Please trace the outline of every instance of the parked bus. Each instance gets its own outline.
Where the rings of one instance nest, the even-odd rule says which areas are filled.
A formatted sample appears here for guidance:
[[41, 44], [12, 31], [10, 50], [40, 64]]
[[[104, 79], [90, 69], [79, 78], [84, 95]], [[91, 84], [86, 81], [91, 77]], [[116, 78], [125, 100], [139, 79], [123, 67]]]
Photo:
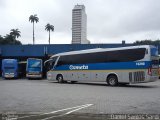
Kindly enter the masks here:
[[3, 59], [2, 62], [2, 77], [5, 78], [17, 78], [19, 74], [18, 67], [18, 63], [17, 59]]
[[43, 68], [42, 64], [43, 64], [41, 59], [33, 58], [28, 58], [27, 60], [26, 73], [26, 77], [29, 78], [42, 78], [43, 76], [43, 69], [42, 66]]
[[68, 52], [58, 54], [54, 55], [48, 60], [44, 63], [49, 63], [51, 68], [47, 73], [47, 79], [50, 80], [58, 81], [60, 83], [67, 81], [75, 82], [76, 81], [88, 81], [107, 82], [109, 85], [114, 86], [118, 85], [118, 83], [123, 83], [127, 84], [132, 83], [141, 83], [150, 82], [154, 81], [158, 79], [158, 49], [153, 46], [146, 45], [142, 46], [133, 46], [129, 47], [113, 48], [101, 48], [85, 50]]

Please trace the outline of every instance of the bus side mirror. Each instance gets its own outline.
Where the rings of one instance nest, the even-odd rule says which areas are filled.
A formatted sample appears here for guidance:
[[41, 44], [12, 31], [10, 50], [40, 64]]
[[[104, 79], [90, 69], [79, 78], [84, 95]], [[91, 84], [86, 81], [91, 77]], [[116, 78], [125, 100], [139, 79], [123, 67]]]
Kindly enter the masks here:
[[53, 67], [54, 70], [58, 65], [56, 63]]

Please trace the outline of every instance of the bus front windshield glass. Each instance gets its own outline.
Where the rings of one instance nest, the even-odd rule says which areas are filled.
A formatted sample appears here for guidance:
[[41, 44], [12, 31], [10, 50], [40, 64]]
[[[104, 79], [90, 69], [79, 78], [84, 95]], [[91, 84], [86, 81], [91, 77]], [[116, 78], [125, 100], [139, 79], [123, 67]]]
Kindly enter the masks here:
[[41, 69], [41, 61], [34, 60], [30, 60], [28, 63], [28, 68], [31, 69]]
[[53, 57], [53, 58], [49, 60], [45, 66], [47, 69], [47, 71], [51, 70], [52, 68], [53, 70], [55, 66], [54, 66], [57, 59], [57, 57]]
[[14, 67], [6, 67], [8, 66], [4, 67], [4, 71], [7, 72], [14, 72], [16, 68]]

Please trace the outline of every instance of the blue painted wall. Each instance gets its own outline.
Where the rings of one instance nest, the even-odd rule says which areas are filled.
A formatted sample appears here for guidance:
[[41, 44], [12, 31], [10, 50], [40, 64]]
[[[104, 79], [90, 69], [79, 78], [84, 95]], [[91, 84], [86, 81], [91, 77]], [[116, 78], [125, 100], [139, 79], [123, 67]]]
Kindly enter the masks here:
[[27, 56], [32, 57], [42, 57], [46, 55], [44, 54], [52, 55], [58, 53], [70, 51], [77, 50], [89, 49], [98, 48], [112, 48], [117, 47], [132, 46], [132, 44], [124, 44], [126, 45], [120, 44], [80, 44], [82, 45], [78, 44], [56, 44], [52, 45], [2, 45], [0, 46], [1, 52], [1, 56], [4, 57], [29, 57]]

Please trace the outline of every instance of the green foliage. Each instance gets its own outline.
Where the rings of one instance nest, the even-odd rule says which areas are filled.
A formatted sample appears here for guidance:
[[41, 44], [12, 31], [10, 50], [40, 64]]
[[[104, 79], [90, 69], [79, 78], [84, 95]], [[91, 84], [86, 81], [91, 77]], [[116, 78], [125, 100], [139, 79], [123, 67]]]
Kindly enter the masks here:
[[14, 38], [15, 39], [21, 36], [20, 34], [21, 32], [17, 29], [11, 29], [10, 36], [11, 34]]
[[152, 41], [154, 40], [143, 40], [137, 41], [132, 44], [137, 45], [155, 45], [160, 44], [160, 40], [159, 39], [157, 40]]
[[10, 33], [11, 34], [6, 34], [6, 36], [2, 37], [0, 34], [0, 45], [22, 45], [22, 43], [18, 40], [15, 39], [19, 37], [20, 37], [20, 31], [17, 29], [12, 29]]

